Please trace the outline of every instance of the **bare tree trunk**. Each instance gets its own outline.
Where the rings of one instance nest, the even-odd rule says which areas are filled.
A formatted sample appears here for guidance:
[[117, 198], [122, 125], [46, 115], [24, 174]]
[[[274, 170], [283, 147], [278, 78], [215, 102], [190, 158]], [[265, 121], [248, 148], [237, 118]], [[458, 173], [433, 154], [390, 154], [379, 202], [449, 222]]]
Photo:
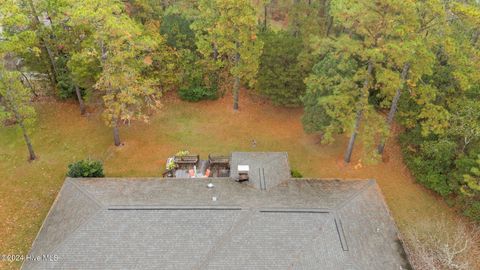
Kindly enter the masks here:
[[[121, 142], [119, 132], [117, 115], [116, 115], [112, 117], [112, 125], [113, 133], [114, 145], [116, 146], [120, 146], [121, 144]], [[108, 52], [105, 47], [104, 44], [103, 40], [100, 41], [101, 53], [101, 60], [102, 66], [104, 66], [107, 59], [107, 56]], [[107, 93], [112, 91], [111, 87], [110, 83], [107, 89]]]
[[118, 122], [115, 118], [113, 121], [113, 134], [114, 142], [115, 146], [120, 146], [121, 142], [119, 133]]
[[29, 160], [32, 161], [36, 159], [36, 156], [32, 146], [31, 141], [29, 137], [26, 129], [22, 119], [16, 111], [15, 113], [15, 117], [21, 129], [27, 146], [29, 153]]
[[31, 90], [31, 91], [35, 97], [38, 97], [38, 94], [37, 94], [35, 89], [33, 85], [25, 74], [25, 73], [21, 71], [21, 69], [17, 67], [17, 70], [21, 75], [24, 79], [24, 80], [28, 86]]
[[267, 31], [267, 24], [268, 8], [266, 3], [264, 6], [264, 23], [263, 21], [264, 26], [264, 30]]
[[476, 31], [474, 31], [474, 33], [472, 35], [472, 44], [476, 44], [480, 36], [480, 30]]
[[345, 152], [344, 160], [347, 164], [348, 163], [351, 161], [351, 157], [358, 132], [358, 131], [362, 117], [363, 117], [363, 112], [362, 110], [358, 110], [357, 113], [355, 122], [354, 126], [354, 130], [351, 135], [349, 141], [346, 153]]
[[333, 24], [333, 20], [329, 13], [330, 0], [323, 0], [323, 4], [321, 8], [319, 14], [320, 12], [319, 16], [321, 16], [324, 18], [325, 30], [325, 36], [328, 37], [331, 31]]
[[[240, 79], [238, 75], [234, 77], [236, 78], [235, 79], [233, 89], [233, 107], [234, 111], [238, 111], [239, 107], [239, 97]], [[240, 60], [240, 54], [237, 52], [235, 58], [235, 65], [238, 65]], [[237, 50], [238, 52], [238, 50], [240, 46], [238, 42], [236, 42], [236, 46]]]
[[353, 131], [352, 132], [345, 155], [344, 156], [344, 160], [347, 164], [351, 161], [351, 157], [353, 150], [355, 141], [358, 134], [358, 132], [363, 115], [363, 105], [364, 99], [368, 98], [369, 79], [372, 73], [373, 67], [371, 60], [368, 63], [367, 77], [365, 79], [363, 87], [363, 91], [361, 99], [361, 103], [357, 112]]
[[86, 110], [84, 102], [82, 97], [81, 94], [79, 87], [75, 84], [75, 90], [79, 104], [81, 115], [84, 115], [86, 112]]
[[31, 143], [30, 138], [29, 138], [25, 128], [23, 124], [24, 123], [20, 123], [21, 128], [24, 136], [25, 142], [26, 142], [29, 153], [29, 160], [35, 160], [36, 158], [35, 151], [34, 153], [33, 147]]
[[[54, 57], [52, 52], [48, 45], [46, 40], [40, 35], [39, 34], [39, 38], [41, 42], [41, 47], [44, 52], [47, 56], [48, 57], [47, 64], [49, 67], [51, 76], [50, 77], [51, 80], [53, 85], [56, 86], [57, 82], [57, 71], [56, 69]], [[33, 0], [28, 0], [28, 3], [30, 7], [34, 21], [34, 23], [37, 31], [41, 24], [41, 23], [38, 17], [38, 15], [34, 5]]]
[[240, 79], [237, 75], [235, 78], [233, 89], [233, 107], [234, 111], [238, 111], [239, 107], [239, 93]]
[[[398, 88], [394, 97], [392, 101], [392, 104], [389, 113], [387, 117], [387, 125], [390, 131], [392, 129], [392, 125], [398, 106], [398, 102], [399, 102], [402, 91], [402, 89], [407, 78], [410, 65], [409, 63], [406, 63], [403, 68], [401, 76], [402, 81], [402, 85]], [[383, 154], [387, 138], [382, 138], [381, 142], [380, 143], [377, 148], [377, 150], [379, 154]]]
[[218, 57], [218, 50], [217, 45], [215, 42], [213, 45], [213, 57], [214, 61], [217, 61]]
[[294, 0], [293, 3], [296, 9], [297, 9], [296, 12], [295, 17], [293, 19], [293, 23], [292, 23], [294, 27], [293, 31], [293, 35], [294, 37], [298, 37], [300, 30], [300, 25], [298, 20], [298, 16], [300, 16], [298, 8], [298, 6], [300, 2], [300, 0]]

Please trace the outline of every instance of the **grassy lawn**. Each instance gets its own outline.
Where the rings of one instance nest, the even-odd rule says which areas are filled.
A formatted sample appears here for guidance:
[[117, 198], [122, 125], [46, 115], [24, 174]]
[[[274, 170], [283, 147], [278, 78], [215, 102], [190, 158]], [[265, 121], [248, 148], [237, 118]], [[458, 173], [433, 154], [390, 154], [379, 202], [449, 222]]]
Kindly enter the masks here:
[[[27, 152], [21, 133], [15, 128], [0, 128], [0, 254], [26, 254], [39, 228], [64, 180], [67, 166], [70, 162], [90, 157], [104, 161], [106, 176], [160, 176], [163, 170], [165, 159], [179, 150], [184, 149], [199, 153], [204, 157], [209, 153], [227, 154], [233, 151], [288, 151], [292, 168], [299, 170], [305, 177], [328, 178], [375, 178], [378, 182], [400, 230], [422, 218], [442, 214], [449, 216], [455, 214], [441, 200], [414, 182], [409, 172], [403, 163], [398, 145], [390, 143], [387, 149], [390, 161], [374, 165], [362, 164], [358, 153], [354, 153], [351, 166], [342, 166], [341, 160], [347, 138], [339, 138], [335, 144], [326, 146], [318, 144], [318, 138], [304, 133], [300, 121], [301, 109], [276, 108], [262, 102], [243, 96], [240, 101], [240, 112], [234, 113], [231, 108], [231, 98], [227, 97], [218, 101], [190, 104], [168, 97], [161, 111], [148, 124], [136, 123], [121, 129], [121, 136], [125, 145], [117, 148], [113, 146], [111, 130], [104, 125], [98, 112], [91, 112], [88, 117], [80, 117], [76, 104], [51, 102], [37, 104], [39, 119], [31, 137], [39, 159], [31, 163], [27, 162]], [[19, 264], [7, 264], [0, 262], [0, 269], [16, 269]], [[251, 142], [254, 138], [258, 145], [253, 149]]]

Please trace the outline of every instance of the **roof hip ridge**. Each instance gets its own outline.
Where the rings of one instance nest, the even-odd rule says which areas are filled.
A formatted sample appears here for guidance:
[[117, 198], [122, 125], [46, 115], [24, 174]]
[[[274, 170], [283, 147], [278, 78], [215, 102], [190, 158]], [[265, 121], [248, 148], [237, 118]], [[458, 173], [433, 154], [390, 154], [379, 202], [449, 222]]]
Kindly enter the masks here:
[[344, 200], [335, 207], [334, 208], [335, 211], [339, 211], [340, 210], [347, 205], [354, 199], [356, 198], [363, 193], [369, 188], [372, 186], [376, 185], [376, 181], [371, 179], [367, 179], [369, 180], [365, 180], [366, 182], [362, 187]]
[[82, 193], [96, 204], [101, 208], [105, 208], [106, 206], [92, 194], [88, 191], [82, 187], [71, 178], [67, 178], [67, 181], [73, 185], [75, 187]]

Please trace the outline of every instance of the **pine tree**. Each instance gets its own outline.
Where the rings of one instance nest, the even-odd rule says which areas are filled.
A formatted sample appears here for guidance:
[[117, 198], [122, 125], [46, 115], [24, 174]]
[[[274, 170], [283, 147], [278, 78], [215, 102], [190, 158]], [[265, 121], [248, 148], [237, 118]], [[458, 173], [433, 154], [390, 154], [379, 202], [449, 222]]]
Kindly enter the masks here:
[[196, 33], [198, 49], [205, 59], [213, 59], [213, 66], [222, 68], [227, 70], [234, 79], [233, 88], [233, 108], [236, 112], [239, 106], [238, 104], [240, 85], [242, 80], [253, 86], [259, 65], [259, 59], [263, 47], [263, 43], [257, 39], [257, 21], [256, 12], [249, 0], [203, 0], [199, 2], [199, 16], [193, 24], [192, 27]]
[[92, 26], [93, 33], [89, 39], [82, 43], [80, 54], [87, 56], [93, 61], [100, 62], [101, 70], [94, 86], [103, 96], [104, 110], [103, 114], [105, 123], [113, 129], [114, 144], [118, 147], [121, 143], [119, 132], [119, 127], [122, 122], [127, 123], [136, 119], [147, 121], [149, 117], [144, 113], [146, 109], [155, 109], [159, 104], [159, 98], [162, 93], [155, 87], [159, 83], [153, 78], [144, 76], [143, 72], [154, 62], [152, 53], [158, 51], [160, 45], [163, 41], [160, 35], [149, 35], [143, 26], [131, 19], [125, 12], [123, 4], [119, 1], [111, 0], [100, 3], [94, 0], [81, 2], [73, 8], [72, 21], [77, 24], [83, 24], [87, 27]]
[[398, 85], [399, 77], [393, 75], [388, 66], [388, 53], [391, 49], [390, 41], [396, 38], [399, 30], [409, 30], [400, 28], [399, 24], [408, 20], [412, 11], [411, 5], [412, 1], [404, 1], [400, 3], [396, 1], [362, 1], [338, 0], [331, 2], [331, 13], [337, 25], [344, 29], [346, 33], [340, 35], [337, 41], [333, 43], [335, 51], [349, 54], [359, 60], [360, 65], [358, 75], [363, 77], [363, 84], [359, 89], [360, 93], [356, 102], [356, 115], [352, 125], [350, 138], [344, 158], [345, 162], [350, 162], [356, 138], [364, 121], [364, 142], [371, 144], [376, 133], [385, 134], [385, 128], [377, 122], [380, 118], [375, 112], [373, 105], [369, 103], [371, 92], [377, 85], [377, 78], [389, 78], [389, 82], [385, 80], [383, 88], [392, 89], [391, 85]]
[[[384, 93], [386, 99], [385, 106], [390, 106], [386, 121], [389, 132], [392, 128], [393, 122], [398, 109], [400, 98], [404, 90], [411, 85], [410, 90], [415, 93], [423, 89], [414, 87], [422, 77], [426, 75], [431, 75], [435, 59], [434, 47], [440, 42], [441, 29], [445, 27], [445, 19], [444, 10], [441, 2], [437, 0], [424, 0], [426, 1], [406, 2], [408, 10], [415, 10], [415, 12], [405, 12], [405, 20], [401, 22], [401, 30], [390, 41], [388, 56], [390, 60], [391, 70], [396, 71], [401, 74], [399, 81], [394, 93]], [[383, 154], [387, 136], [381, 138], [380, 142], [377, 147], [378, 154]], [[385, 85], [392, 84], [388, 82], [391, 78], [385, 77]]]

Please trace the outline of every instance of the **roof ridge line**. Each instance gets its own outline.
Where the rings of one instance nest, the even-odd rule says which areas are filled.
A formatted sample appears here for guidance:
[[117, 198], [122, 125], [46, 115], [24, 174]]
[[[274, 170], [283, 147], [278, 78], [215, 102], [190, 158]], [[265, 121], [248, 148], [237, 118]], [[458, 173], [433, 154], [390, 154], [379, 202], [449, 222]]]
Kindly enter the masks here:
[[84, 222], [81, 223], [77, 226], [57, 245], [53, 248], [49, 254], [53, 254], [56, 251], [67, 242], [67, 240], [71, 238], [83, 225], [87, 223], [91, 220], [94, 219], [92, 218], [104, 209], [100, 208], [98, 210], [89, 216], [87, 218]]
[[261, 207], [255, 209], [259, 212], [268, 213], [288, 213], [292, 212], [299, 213], [333, 213], [335, 209], [327, 208], [317, 208], [313, 207], [309, 208], [302, 208], [282, 207]]
[[225, 244], [227, 239], [231, 238], [234, 232], [243, 227], [240, 223], [251, 219], [253, 215], [257, 212], [255, 208], [251, 208], [249, 209], [245, 209], [243, 213], [241, 213], [229, 230], [222, 234], [215, 243], [208, 251], [204, 257], [202, 258], [200, 262], [195, 265], [192, 269], [198, 270], [206, 268], [210, 262], [209, 259], [213, 257], [219, 249]]
[[94, 202], [101, 208], [105, 208], [106, 206], [92, 194], [86, 190], [74, 181], [73, 182], [72, 178], [68, 178], [68, 181], [74, 186], [81, 192], [90, 199]]
[[66, 241], [72, 237], [83, 225], [87, 223], [96, 215], [102, 210], [103, 210], [105, 206], [99, 202], [99, 201], [92, 197], [90, 193], [84, 190], [75, 183], [69, 177], [68, 182], [70, 183], [85, 196], [93, 201], [98, 207], [98, 209], [90, 215], [82, 222], [75, 227], [65, 238], [50, 251], [50, 254], [54, 253], [57, 250], [63, 245], [64, 245]]
[[[92, 214], [87, 217], [85, 221], [81, 223], [77, 226], [63, 239], [62, 239], [60, 243], [56, 245], [50, 250], [46, 250], [45, 253], [48, 254], [52, 254], [70, 238], [71, 238], [74, 233], [81, 227], [86, 223], [92, 219], [92, 217], [102, 210], [103, 205], [98, 203], [98, 201], [94, 200], [93, 200], [98, 207], [98, 209]], [[75, 188], [90, 199], [92, 199], [90, 195], [89, 197], [80, 187], [78, 187], [69, 177], [66, 182], [62, 187], [58, 194], [60, 194], [63, 189], [66, 185], [66, 184], [70, 184]], [[59, 197], [58, 196], [55, 198], [55, 202], [50, 209], [44, 222], [47, 220], [50, 213], [54, 207]], [[42, 224], [41, 229], [40, 227], [39, 233], [41, 232], [44, 224]], [[36, 265], [32, 267], [34, 268], [34, 269], [39, 267], [40, 266]], [[22, 263], [21, 269], [23, 269], [24, 264]]]
[[367, 180], [365, 184], [357, 191], [343, 201], [333, 208], [336, 211], [338, 211], [347, 205], [354, 199], [364, 192], [371, 186], [372, 186], [376, 183], [374, 180], [370, 179], [371, 180]]

